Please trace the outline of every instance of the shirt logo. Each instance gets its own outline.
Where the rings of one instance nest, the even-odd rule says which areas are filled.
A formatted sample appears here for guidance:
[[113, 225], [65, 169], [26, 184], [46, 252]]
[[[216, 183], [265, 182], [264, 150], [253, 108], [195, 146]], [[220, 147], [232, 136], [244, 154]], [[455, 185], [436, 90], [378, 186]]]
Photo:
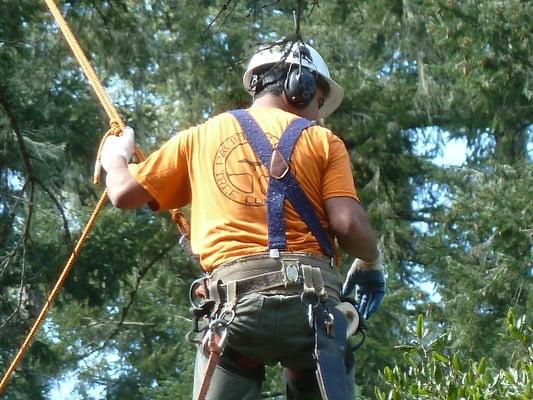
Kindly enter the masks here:
[[[269, 171], [256, 156], [243, 133], [238, 133], [233, 135], [221, 143], [217, 150], [213, 166], [213, 175], [218, 188], [229, 199], [237, 203], [248, 206], [261, 207], [266, 205], [266, 200], [268, 189]], [[265, 134], [273, 145], [277, 143], [279, 139], [269, 134]]]

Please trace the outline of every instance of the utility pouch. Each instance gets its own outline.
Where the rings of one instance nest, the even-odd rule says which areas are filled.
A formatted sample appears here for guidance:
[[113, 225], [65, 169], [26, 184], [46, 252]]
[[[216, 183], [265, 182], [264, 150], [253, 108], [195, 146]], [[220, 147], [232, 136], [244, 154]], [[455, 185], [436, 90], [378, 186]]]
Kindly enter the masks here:
[[316, 373], [318, 382], [323, 400], [348, 400], [348, 390], [346, 378], [346, 373], [345, 358], [347, 342], [346, 334], [347, 328], [347, 320], [343, 313], [335, 307], [326, 307], [323, 303], [319, 303], [314, 310], [315, 314], [315, 348], [314, 355], [317, 365]]

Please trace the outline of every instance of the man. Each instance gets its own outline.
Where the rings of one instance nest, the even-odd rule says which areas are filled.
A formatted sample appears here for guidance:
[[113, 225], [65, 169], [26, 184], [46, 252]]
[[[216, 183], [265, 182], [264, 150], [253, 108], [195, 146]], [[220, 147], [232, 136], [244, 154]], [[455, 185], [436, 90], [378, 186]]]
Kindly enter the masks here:
[[[285, 367], [288, 399], [353, 399], [353, 375], [350, 370], [346, 339], [357, 327], [357, 315], [342, 299], [358, 284], [359, 313], [368, 318], [380, 306], [384, 292], [384, 283], [376, 241], [355, 189], [349, 157], [342, 141], [330, 131], [311, 122], [326, 117], [339, 107], [344, 91], [331, 77], [324, 61], [315, 49], [300, 42], [261, 51], [252, 58], [243, 77], [244, 88], [254, 97], [250, 109], [220, 114], [202, 124], [177, 134], [143, 162], [128, 167], [133, 145], [133, 131], [128, 127], [122, 136], [109, 138], [103, 148], [102, 163], [107, 172], [106, 186], [112, 203], [118, 208], [134, 208], [149, 203], [155, 209], [172, 209], [191, 204], [191, 246], [208, 277], [203, 287], [210, 305], [210, 320], [226, 321], [221, 330], [213, 329], [211, 340], [227, 334], [227, 343], [210, 382], [207, 399], [259, 399], [265, 366], [279, 363]], [[334, 238], [355, 260], [341, 294]], [[195, 378], [195, 399], [198, 393], [209, 350], [206, 344], [198, 350]]]

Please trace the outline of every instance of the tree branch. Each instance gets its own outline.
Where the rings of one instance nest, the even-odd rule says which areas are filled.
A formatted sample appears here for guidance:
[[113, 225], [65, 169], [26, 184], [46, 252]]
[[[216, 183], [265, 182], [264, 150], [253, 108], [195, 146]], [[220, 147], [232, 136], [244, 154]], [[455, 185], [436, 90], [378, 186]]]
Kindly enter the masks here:
[[[204, 34], [208, 32], [210, 29], [216, 22], [227, 9], [232, 2], [234, 0], [226, 0], [223, 4], [221, 8], [219, 10], [217, 14], [214, 18], [203, 31]], [[228, 15], [231, 13], [229, 11]], [[227, 15], [226, 18], [224, 21], [227, 19]]]
[[[25, 227], [21, 236], [13, 248], [9, 253], [2, 257], [0, 264], [1, 269], [0, 273], [0, 277], [2, 277], [11, 264], [15, 257], [20, 247], [25, 239], [26, 232], [28, 232], [29, 227], [27, 218], [26, 220]], [[28, 180], [24, 182], [21, 192], [24, 192], [28, 183], [31, 182]], [[13, 210], [12, 209], [13, 219], [15, 216], [15, 212], [18, 207], [19, 202], [17, 202]], [[28, 211], [30, 215], [32, 209], [28, 205]]]
[[112, 324], [112, 325], [133, 326], [138, 326], [142, 327], [149, 326], [154, 326], [155, 324], [154, 323], [150, 323], [134, 321], [125, 321], [119, 322], [121, 321], [103, 320], [94, 320], [90, 318], [82, 318], [85, 320], [89, 322], [87, 326], [89, 328], [97, 326]]
[[34, 174], [30, 154], [27, 149], [22, 133], [19, 123], [13, 111], [13, 107], [5, 86], [0, 84], [0, 102], [8, 118], [17, 138], [17, 139], [23, 160], [25, 166], [30, 180], [33, 179]]
[[36, 179], [36, 181], [42, 189], [50, 198], [55, 205], [61, 217], [63, 222], [63, 226], [64, 234], [66, 240], [69, 247], [72, 247], [72, 240], [69, 228], [68, 220], [66, 216], [63, 208], [60, 202], [48, 188], [43, 184], [41, 180]]
[[[160, 251], [147, 265], [138, 272], [137, 279], [135, 284], [129, 295], [129, 300], [126, 305], [122, 309], [121, 316], [119, 321], [108, 321], [108, 323], [117, 325], [107, 338], [101, 345], [78, 357], [78, 361], [104, 349], [117, 335], [125, 324], [125, 320], [134, 301], [137, 292], [143, 279], [149, 271], [155, 264], [159, 260], [172, 249], [173, 246], [168, 246]], [[147, 323], [143, 326], [153, 326]]]
[[22, 262], [18, 301], [17, 306], [13, 312], [9, 315], [0, 327], [1, 330], [14, 316], [19, 314], [22, 304], [25, 282], [26, 256], [25, 258], [27, 240], [30, 235], [30, 228], [33, 211], [33, 206], [35, 190], [35, 186], [34, 181], [29, 181], [30, 185], [30, 193], [28, 205], [28, 211], [22, 236], [15, 246], [15, 247], [8, 256], [6, 264], [2, 268], [2, 275], [11, 263], [21, 245], [23, 246]]

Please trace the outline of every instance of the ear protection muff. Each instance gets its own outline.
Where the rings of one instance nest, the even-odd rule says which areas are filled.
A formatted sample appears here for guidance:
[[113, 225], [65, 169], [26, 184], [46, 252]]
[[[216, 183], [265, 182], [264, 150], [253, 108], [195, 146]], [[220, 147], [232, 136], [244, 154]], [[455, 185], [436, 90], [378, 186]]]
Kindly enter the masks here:
[[299, 108], [304, 108], [312, 101], [315, 96], [317, 89], [317, 81], [315, 73], [304, 67], [302, 67], [302, 54], [306, 57], [311, 58], [309, 51], [305, 46], [300, 46], [298, 50], [299, 57], [299, 61], [298, 65], [292, 64], [289, 68], [284, 85], [285, 93], [290, 104]]

